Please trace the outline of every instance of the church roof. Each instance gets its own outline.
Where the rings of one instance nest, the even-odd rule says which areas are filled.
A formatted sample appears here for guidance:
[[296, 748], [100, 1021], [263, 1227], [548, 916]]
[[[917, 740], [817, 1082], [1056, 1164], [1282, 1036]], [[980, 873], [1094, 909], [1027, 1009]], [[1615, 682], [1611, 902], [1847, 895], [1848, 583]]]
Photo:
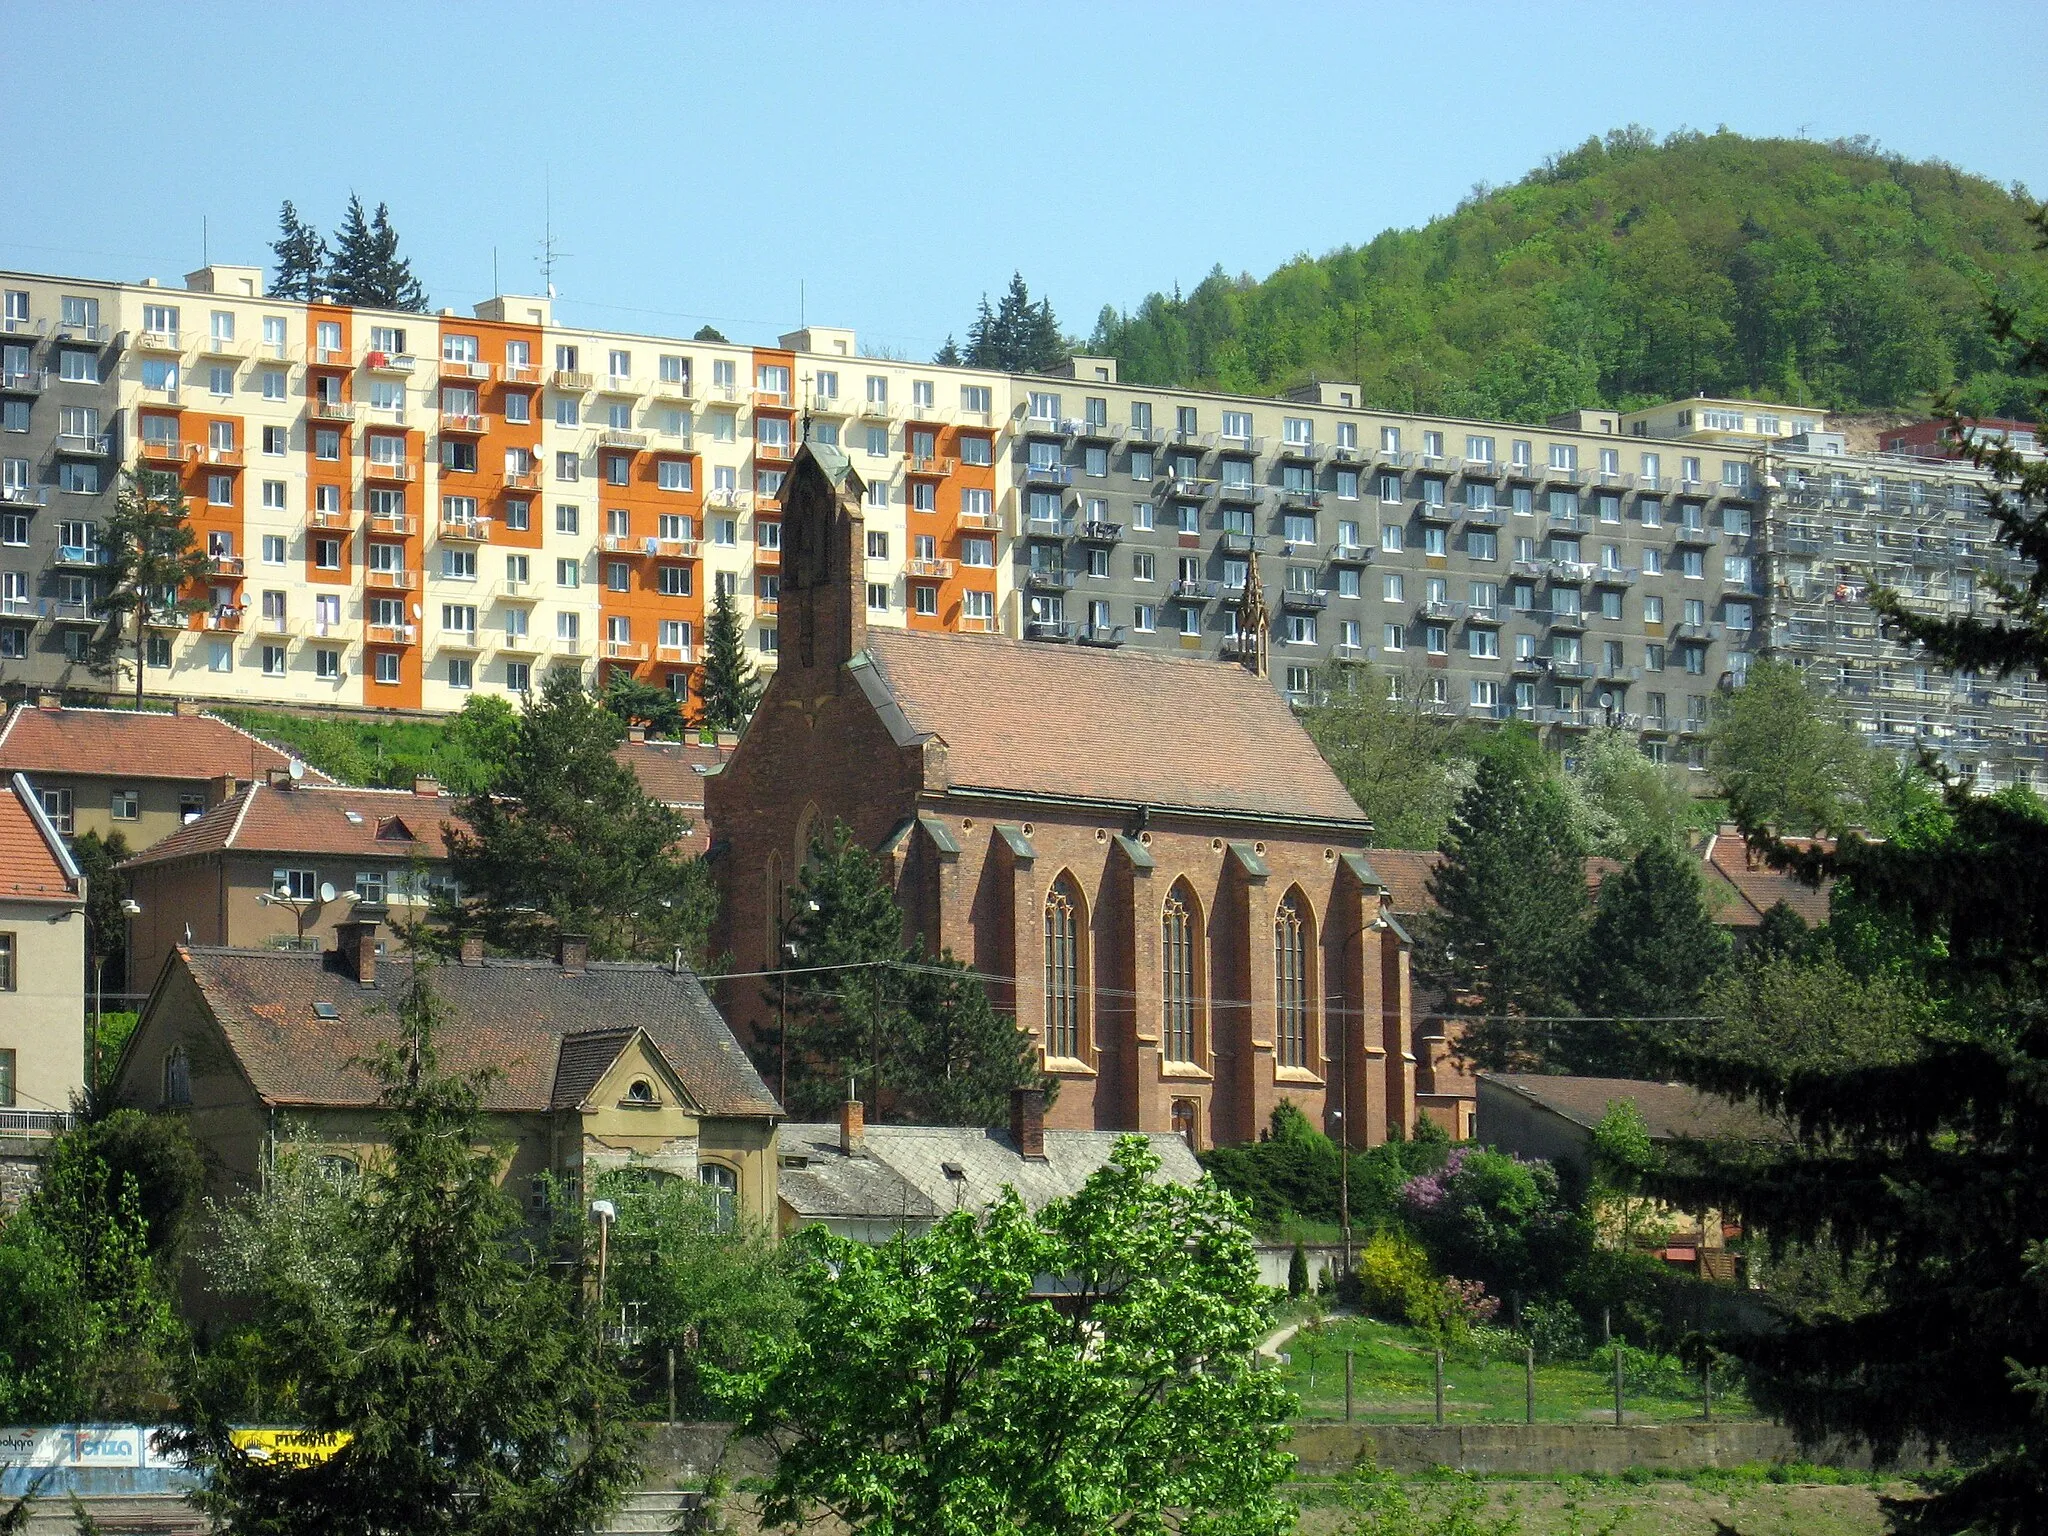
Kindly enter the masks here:
[[935, 735], [946, 744], [952, 786], [1060, 800], [1087, 800], [1263, 818], [1344, 823], [1348, 832], [1365, 833], [1366, 820], [1270, 681], [1233, 664], [1136, 651], [1071, 647], [999, 637], [877, 629], [867, 631], [868, 649], [850, 663], [873, 705], [903, 743]]

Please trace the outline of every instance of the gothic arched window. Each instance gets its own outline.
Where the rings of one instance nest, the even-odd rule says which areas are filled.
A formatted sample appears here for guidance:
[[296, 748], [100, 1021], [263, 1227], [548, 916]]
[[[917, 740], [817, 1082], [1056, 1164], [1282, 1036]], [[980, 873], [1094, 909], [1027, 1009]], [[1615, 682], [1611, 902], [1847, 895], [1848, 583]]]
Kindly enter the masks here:
[[1199, 1000], [1197, 975], [1199, 924], [1192, 893], [1183, 885], [1177, 885], [1169, 892], [1161, 912], [1161, 965], [1162, 999], [1161, 1044], [1166, 1062], [1191, 1064], [1197, 1061]]
[[1054, 881], [1043, 910], [1045, 987], [1044, 1048], [1048, 1056], [1072, 1059], [1081, 1057], [1083, 1032], [1081, 1008], [1081, 921], [1079, 896], [1065, 874]]
[[1308, 938], [1303, 901], [1291, 889], [1276, 909], [1274, 928], [1275, 959], [1276, 1051], [1279, 1066], [1298, 1068], [1309, 1066], [1309, 1011]]

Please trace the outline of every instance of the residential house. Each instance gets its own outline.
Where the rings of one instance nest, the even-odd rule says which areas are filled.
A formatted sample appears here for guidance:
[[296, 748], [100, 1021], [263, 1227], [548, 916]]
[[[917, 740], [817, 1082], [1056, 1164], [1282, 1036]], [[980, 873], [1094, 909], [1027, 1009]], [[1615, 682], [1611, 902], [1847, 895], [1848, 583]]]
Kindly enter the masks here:
[[707, 850], [711, 840], [705, 808], [704, 778], [717, 770], [729, 754], [735, 738], [726, 734], [708, 745], [696, 739], [668, 740], [649, 738], [643, 726], [628, 730], [628, 739], [614, 750], [614, 759], [633, 771], [647, 797], [689, 818], [690, 828], [680, 846], [683, 852], [699, 856]]
[[147, 987], [178, 944], [243, 948], [266, 946], [316, 948], [328, 945], [356, 902], [423, 917], [430, 896], [449, 882], [444, 824], [453, 816], [453, 800], [425, 777], [409, 790], [346, 788], [295, 780], [288, 771], [272, 770], [264, 781], [251, 784], [120, 867], [141, 912], [131, 924], [134, 979]]
[[68, 1123], [69, 1110], [85, 1086], [86, 883], [26, 777], [15, 772], [0, 789], [0, 1211], [19, 1200], [40, 1160], [40, 1144]]

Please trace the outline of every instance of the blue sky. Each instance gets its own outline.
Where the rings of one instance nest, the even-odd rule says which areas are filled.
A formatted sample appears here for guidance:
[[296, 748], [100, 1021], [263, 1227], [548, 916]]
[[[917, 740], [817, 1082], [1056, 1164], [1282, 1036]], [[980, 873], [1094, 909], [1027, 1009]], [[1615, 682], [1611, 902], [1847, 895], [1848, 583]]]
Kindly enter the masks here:
[[434, 303], [462, 310], [501, 287], [533, 292], [550, 181], [561, 318], [569, 323], [686, 334], [708, 320], [737, 340], [764, 341], [797, 323], [801, 285], [812, 321], [857, 326], [864, 342], [926, 356], [1016, 269], [1082, 334], [1099, 308], [1198, 280], [1214, 265], [1255, 272], [1449, 211], [1477, 182], [1511, 183], [1548, 154], [1626, 122], [1829, 138], [1867, 133], [1892, 150], [2048, 190], [2048, 37], [2021, 6], [1901, 4], [1153, 4], [684, 6], [564, 0], [364, 7], [232, 0], [176, 5], [4, 0], [5, 35], [18, 75], [0, 110], [8, 167], [0, 266], [121, 278], [176, 277], [200, 261], [202, 216], [215, 260], [266, 262], [281, 199], [331, 229], [351, 190], [386, 203]]

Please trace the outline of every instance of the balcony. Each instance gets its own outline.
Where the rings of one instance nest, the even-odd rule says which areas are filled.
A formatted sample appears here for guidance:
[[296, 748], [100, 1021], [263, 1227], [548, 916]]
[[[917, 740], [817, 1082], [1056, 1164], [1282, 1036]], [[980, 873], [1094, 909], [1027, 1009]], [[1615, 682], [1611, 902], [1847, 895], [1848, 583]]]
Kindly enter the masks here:
[[0, 390], [16, 394], [36, 394], [42, 390], [48, 379], [48, 371], [44, 369], [25, 369], [21, 370], [8, 370], [0, 375]]
[[1675, 531], [1674, 542], [1679, 545], [1706, 547], [1715, 544], [1718, 538], [1718, 529], [1703, 525], [1682, 525]]
[[418, 588], [419, 576], [416, 571], [381, 569], [372, 569], [366, 573], [366, 585], [371, 589], [391, 591], [410, 591]]
[[751, 505], [750, 493], [733, 488], [713, 489], [706, 497], [705, 504], [708, 509], [741, 512], [748, 510]]
[[370, 531], [374, 534], [401, 537], [409, 537], [418, 531], [419, 525], [409, 514], [401, 513], [373, 513], [370, 518]]
[[508, 361], [502, 366], [501, 373], [502, 381], [507, 384], [531, 386], [538, 385], [542, 380], [542, 370], [530, 363], [516, 363]]
[[376, 373], [411, 375], [416, 369], [416, 358], [411, 354], [390, 352], [372, 349], [364, 353], [363, 364], [365, 370]]
[[1719, 624], [1707, 623], [1685, 622], [1674, 625], [1671, 631], [1672, 637], [1676, 640], [1699, 642], [1710, 642], [1718, 640], [1723, 630]]
[[310, 368], [347, 371], [353, 369], [353, 358], [347, 349], [316, 346], [309, 351], [308, 362]]
[[241, 579], [245, 573], [245, 557], [231, 553], [209, 553], [210, 575], [216, 579]]
[[587, 393], [594, 387], [593, 375], [583, 371], [556, 369], [549, 375], [549, 387], [561, 392], [579, 394]]
[[912, 578], [926, 579], [949, 580], [957, 573], [957, 561], [949, 558], [912, 558], [908, 563], [908, 573]]
[[1597, 584], [1605, 586], [1630, 586], [1640, 575], [1638, 568], [1602, 565], [1596, 569], [1593, 578]]
[[1438, 501], [1423, 501], [1417, 508], [1418, 517], [1424, 522], [1448, 525], [1454, 520], [1455, 514], [1449, 503]]
[[1082, 645], [1110, 648], [1124, 645], [1127, 635], [1127, 626], [1119, 624], [1101, 625], [1089, 624], [1082, 627], [1076, 637]]
[[459, 382], [464, 381], [487, 382], [492, 378], [493, 370], [489, 363], [467, 359], [452, 359], [443, 357], [439, 365], [440, 376], [443, 382]]
[[1250, 554], [1256, 549], [1257, 541], [1254, 535], [1239, 531], [1227, 531], [1219, 536], [1218, 546], [1221, 551], [1227, 554], [1240, 555]]
[[374, 481], [409, 483], [417, 477], [416, 466], [404, 461], [388, 461], [372, 459], [365, 464], [365, 477]]
[[960, 529], [991, 532], [1000, 531], [1001, 523], [998, 515], [992, 512], [963, 511], [957, 514], [956, 523]]
[[1468, 458], [1464, 461], [1462, 471], [1466, 479], [1489, 482], [1497, 482], [1506, 476], [1506, 466], [1498, 461], [1488, 460], [1476, 460]]
[[1375, 648], [1367, 646], [1340, 643], [1332, 647], [1333, 659], [1339, 663], [1357, 665], [1371, 660], [1375, 654]]
[[643, 450], [648, 446], [649, 436], [644, 432], [624, 429], [606, 428], [599, 431], [598, 440], [600, 447], [636, 451]]
[[390, 646], [409, 646], [415, 644], [417, 639], [417, 627], [411, 623], [389, 624], [372, 622], [365, 625], [365, 640], [369, 645]]
[[145, 462], [155, 464], [182, 464], [188, 456], [187, 445], [180, 440], [161, 438], [144, 438], [140, 445], [140, 455]]
[[1498, 606], [1477, 604], [1467, 606], [1466, 621], [1471, 624], [1497, 627], [1504, 623], [1506, 618], [1506, 611]]
[[1576, 532], [1586, 529], [1587, 523], [1576, 513], [1548, 512], [1546, 516], [1546, 526], [1555, 531]]
[[655, 659], [663, 663], [684, 665], [693, 664], [695, 659], [693, 646], [658, 644], [655, 649]]
[[952, 475], [957, 466], [957, 460], [951, 457], [930, 456], [911, 458], [906, 465], [906, 473], [912, 476], [927, 478], [944, 478]]
[[1218, 494], [1222, 501], [1243, 505], [1256, 505], [1263, 500], [1267, 487], [1252, 481], [1226, 481], [1221, 484]]
[[870, 399], [860, 403], [859, 414], [863, 420], [886, 422], [892, 419], [893, 412], [889, 403], [885, 400], [876, 400]]
[[1511, 659], [1509, 670], [1511, 674], [1519, 676], [1531, 676], [1540, 675], [1545, 663], [1533, 655], [1518, 655]]
[[1032, 566], [1027, 571], [1027, 585], [1037, 590], [1069, 591], [1076, 585], [1077, 573], [1063, 568]]
[[488, 429], [487, 418], [481, 414], [443, 411], [439, 417], [440, 430], [445, 434], [468, 435], [483, 435]]
[[105, 457], [111, 452], [111, 434], [60, 434], [55, 443], [56, 452], [63, 455], [78, 457]]
[[492, 520], [487, 517], [450, 518], [444, 517], [439, 524], [439, 537], [446, 542], [484, 543], [490, 541]]
[[73, 623], [96, 624], [101, 620], [92, 603], [82, 600], [58, 599], [48, 605], [49, 616], [59, 623]]
[[236, 360], [245, 360], [249, 354], [250, 343], [235, 338], [209, 335], [198, 347], [200, 356]]
[[590, 642], [580, 635], [562, 635], [558, 633], [552, 643], [552, 649], [558, 654], [566, 656], [582, 656], [587, 654]]
[[1084, 521], [1079, 527], [1080, 538], [1085, 542], [1108, 545], [1114, 545], [1123, 538], [1123, 524], [1098, 521]]
[[1361, 566], [1369, 564], [1373, 553], [1370, 547], [1354, 543], [1339, 543], [1332, 548], [1329, 558], [1332, 564], [1352, 566]]
[[1167, 494], [1171, 497], [1189, 500], [1202, 500], [1215, 495], [1219, 484], [1214, 478], [1174, 476], [1167, 480]]
[[1074, 474], [1072, 466], [1064, 464], [1028, 464], [1024, 476], [1026, 485], [1067, 485], [1072, 483]]
[[0, 504], [41, 506], [48, 504], [48, 488], [25, 485], [0, 485]]
[[1298, 611], [1319, 611], [1328, 607], [1329, 595], [1324, 591], [1309, 589], [1286, 588], [1280, 594], [1283, 608]]
[[256, 622], [256, 632], [267, 638], [288, 638], [297, 632], [298, 624], [285, 613], [263, 613]]
[[1446, 621], [1454, 621], [1463, 616], [1466, 610], [1466, 604], [1440, 599], [1430, 599], [1421, 603], [1418, 608], [1418, 617], [1425, 620]]
[[1486, 528], [1498, 528], [1502, 522], [1501, 510], [1495, 506], [1474, 507], [1467, 506], [1461, 509], [1462, 515], [1468, 526]]
[[1213, 599], [1219, 595], [1219, 584], [1212, 580], [1183, 578], [1175, 580], [1168, 585], [1168, 597], [1175, 600], [1193, 602], [1205, 602]]
[[504, 474], [504, 488], [509, 491], [537, 492], [540, 485], [540, 476], [537, 469], [507, 470]]
[[683, 403], [692, 403], [697, 398], [693, 380], [689, 378], [657, 380], [653, 387], [653, 396], [657, 399]]
[[474, 652], [480, 649], [478, 631], [471, 629], [442, 629], [439, 636], [438, 649], [445, 650]]
[[512, 632], [507, 630], [496, 646], [501, 652], [516, 655], [539, 655], [544, 649], [544, 642], [529, 631]]
[[836, 395], [831, 396], [817, 395], [812, 397], [808, 407], [812, 416], [833, 419], [844, 419], [854, 414], [853, 407]]
[[96, 545], [60, 545], [56, 551], [55, 564], [66, 568], [96, 568], [106, 565], [110, 558], [110, 551]]
[[156, 353], [178, 354], [182, 352], [181, 334], [178, 330], [153, 330], [145, 329], [138, 333], [135, 344], [137, 351]]
[[754, 445], [754, 453], [757, 460], [785, 463], [793, 459], [795, 446], [791, 441], [756, 441]]
[[1280, 503], [1283, 508], [1298, 509], [1312, 509], [1321, 507], [1324, 502], [1323, 492], [1314, 488], [1294, 487], [1283, 487], [1280, 492]]
[[310, 527], [324, 529], [346, 529], [352, 526], [352, 513], [342, 509], [328, 510], [316, 509], [308, 513], [308, 523]]
[[203, 614], [203, 627], [210, 631], [240, 633], [244, 626], [244, 610], [239, 607], [219, 606]]
[[755, 547], [754, 558], [757, 566], [775, 569], [780, 569], [782, 552], [779, 545], [764, 545], [757, 542]]
[[1550, 609], [1546, 616], [1546, 623], [1551, 630], [1562, 632], [1583, 632], [1586, 627], [1586, 615], [1581, 611], [1572, 610]]
[[309, 405], [309, 411], [314, 420], [342, 423], [352, 423], [360, 419], [362, 407], [355, 402], [320, 399], [316, 397]]
[[245, 450], [235, 447], [209, 445], [195, 454], [200, 462], [213, 467], [242, 468], [245, 463]]
[[1549, 662], [1549, 670], [1554, 677], [1569, 680], [1591, 681], [1596, 677], [1597, 669], [1593, 663], [1582, 661], [1563, 660], [1552, 658]]
[[1070, 529], [1065, 518], [1030, 517], [1026, 519], [1024, 531], [1027, 537], [1058, 541], [1069, 537]]
[[750, 404], [755, 410], [788, 411], [793, 407], [790, 395], [783, 391], [753, 391], [750, 396]]
[[1100, 442], [1114, 442], [1120, 440], [1124, 434], [1124, 427], [1110, 424], [1105, 420], [1084, 419], [1076, 425], [1078, 436], [1084, 440]]
[[1071, 642], [1075, 637], [1076, 627], [1073, 622], [1062, 620], [1030, 620], [1025, 624], [1025, 635], [1027, 639], [1054, 642]]

